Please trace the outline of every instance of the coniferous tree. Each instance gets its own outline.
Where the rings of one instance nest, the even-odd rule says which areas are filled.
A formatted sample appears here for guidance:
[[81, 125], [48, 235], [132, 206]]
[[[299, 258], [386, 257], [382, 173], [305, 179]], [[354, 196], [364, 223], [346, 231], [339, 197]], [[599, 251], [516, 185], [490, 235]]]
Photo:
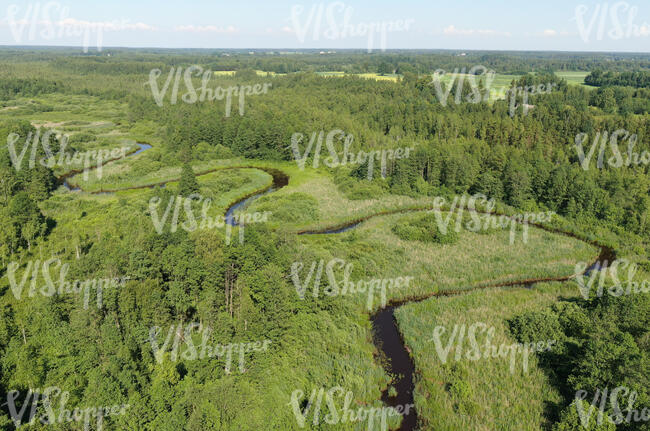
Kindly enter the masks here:
[[179, 194], [186, 197], [194, 193], [200, 193], [200, 188], [194, 172], [190, 164], [188, 163], [184, 163], [182, 169], [181, 176], [179, 184]]

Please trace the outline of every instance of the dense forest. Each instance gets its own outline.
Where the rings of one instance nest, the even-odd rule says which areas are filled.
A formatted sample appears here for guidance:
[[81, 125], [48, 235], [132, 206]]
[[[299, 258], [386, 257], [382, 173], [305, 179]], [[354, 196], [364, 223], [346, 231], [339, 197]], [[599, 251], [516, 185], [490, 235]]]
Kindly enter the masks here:
[[650, 87], [650, 73], [646, 71], [620, 72], [604, 71], [599, 69], [590, 73], [585, 79], [585, 84], [596, 86], [625, 86], [639, 88], [646, 88]]

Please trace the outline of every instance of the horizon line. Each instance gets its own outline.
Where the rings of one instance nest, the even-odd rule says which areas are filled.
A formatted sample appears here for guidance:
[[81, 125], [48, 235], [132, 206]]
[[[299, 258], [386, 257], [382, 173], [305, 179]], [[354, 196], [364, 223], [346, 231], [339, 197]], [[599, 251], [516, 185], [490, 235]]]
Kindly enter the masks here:
[[86, 47], [74, 45], [10, 45], [0, 44], [0, 49], [12, 48], [29, 49], [46, 49], [50, 48], [63, 49], [78, 49], [82, 51], [87, 50], [86, 54], [92, 52], [100, 53], [104, 50], [109, 49], [120, 49], [143, 50], [151, 49], [170, 50], [213, 50], [236, 51], [256, 51], [254, 50], [266, 51], [334, 51], [334, 53], [341, 51], [361, 51], [367, 54], [378, 54], [399, 51], [444, 51], [477, 52], [524, 53], [528, 52], [535, 53], [556, 53], [579, 54], [625, 54], [650, 55], [650, 51], [645, 52], [639, 51], [601, 51], [545, 50], [533, 49], [529, 50], [523, 49], [474, 49], [452, 48], [392, 48], [383, 50], [379, 49], [368, 52], [367, 47], [361, 48], [335, 48], [329, 47], [307, 48], [291, 48], [287, 47], [279, 48], [251, 47], [236, 48], [218, 47], [174, 47], [154, 46], [150, 47], [144, 46], [106, 46], [99, 49], [96, 47]]

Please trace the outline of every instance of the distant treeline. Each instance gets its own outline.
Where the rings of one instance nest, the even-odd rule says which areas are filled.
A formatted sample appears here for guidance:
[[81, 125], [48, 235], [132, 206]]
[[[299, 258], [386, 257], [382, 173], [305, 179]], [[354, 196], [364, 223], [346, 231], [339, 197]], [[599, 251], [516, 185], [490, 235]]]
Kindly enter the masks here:
[[254, 51], [220, 50], [143, 50], [108, 48], [83, 54], [79, 50], [65, 49], [42, 51], [35, 49], [0, 49], [0, 62], [16, 63], [25, 62], [49, 62], [57, 68], [80, 74], [97, 73], [114, 73], [127, 74], [148, 72], [152, 68], [157, 67], [199, 64], [214, 70], [233, 70], [252, 69], [278, 73], [289, 73], [301, 71], [343, 71], [349, 73], [372, 73], [390, 70], [402, 74], [406, 72], [427, 74], [437, 69], [454, 70], [482, 65], [499, 73], [522, 74], [530, 72], [576, 70], [589, 71], [597, 69], [620, 72], [625, 71], [650, 70], [650, 54], [523, 52], [393, 50], [372, 52], [349, 50], [328, 51], [310, 50], [258, 50]]
[[43, 94], [58, 92], [62, 91], [65, 87], [62, 82], [53, 81], [41, 79], [32, 79], [8, 78], [6, 79], [0, 79], [0, 99], [10, 99], [19, 96], [26, 96], [31, 97]]
[[650, 72], [646, 71], [634, 71], [620, 72], [596, 70], [585, 78], [585, 83], [594, 86], [629, 86], [639, 88], [650, 88]]

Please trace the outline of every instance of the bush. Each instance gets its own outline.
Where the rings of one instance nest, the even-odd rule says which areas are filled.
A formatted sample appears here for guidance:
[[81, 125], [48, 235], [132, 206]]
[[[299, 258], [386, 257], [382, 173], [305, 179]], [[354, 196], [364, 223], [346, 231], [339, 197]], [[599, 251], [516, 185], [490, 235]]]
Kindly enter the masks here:
[[429, 242], [440, 244], [455, 244], [458, 240], [458, 234], [452, 228], [443, 233], [440, 229], [434, 214], [428, 214], [414, 218], [407, 221], [401, 221], [392, 226], [392, 232], [400, 238], [404, 240], [414, 241]]
[[233, 158], [233, 153], [231, 149], [220, 144], [215, 145], [215, 155], [217, 159], [228, 159]]
[[454, 407], [458, 413], [468, 415], [475, 415], [480, 409], [476, 402], [473, 400], [474, 396], [474, 392], [472, 386], [468, 381], [469, 377], [466, 370], [456, 366], [453, 366], [451, 371], [450, 382], [448, 388], [450, 393], [456, 401]]
[[[612, 431], [616, 430], [616, 426], [605, 418], [602, 423], [598, 424], [598, 410], [586, 402], [581, 400], [575, 400], [562, 412], [560, 421], [553, 426], [552, 431]], [[584, 417], [582, 421], [578, 411], [578, 407], [576, 403], [581, 403], [581, 410]]]
[[83, 132], [77, 133], [69, 137], [68, 143], [73, 145], [79, 143], [85, 143], [92, 142], [96, 140], [96, 134], [93, 132], [89, 131], [85, 131]]
[[558, 315], [549, 310], [543, 311], [531, 311], [515, 317], [509, 321], [510, 329], [519, 342], [524, 343], [537, 342], [541, 341], [554, 340], [560, 341], [565, 339], [565, 335], [560, 324]]
[[380, 185], [367, 180], [357, 181], [351, 179], [347, 179], [339, 184], [339, 188], [346, 198], [353, 200], [357, 200], [376, 199], [387, 193]]

